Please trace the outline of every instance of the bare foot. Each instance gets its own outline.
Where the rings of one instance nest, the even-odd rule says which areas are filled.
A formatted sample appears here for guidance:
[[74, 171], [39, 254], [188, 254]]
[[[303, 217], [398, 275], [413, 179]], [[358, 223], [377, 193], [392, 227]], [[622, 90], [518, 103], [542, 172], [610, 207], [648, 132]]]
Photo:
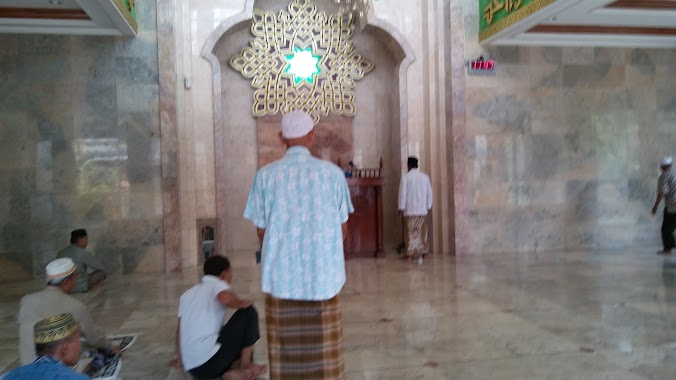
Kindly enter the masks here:
[[658, 251], [657, 254], [660, 255], [666, 256], [671, 255], [672, 251], [670, 250], [660, 250], [662, 251]]
[[259, 375], [260, 375], [266, 371], [266, 367], [261, 365], [251, 364], [249, 368], [237, 370], [231, 370], [225, 373], [222, 378], [224, 380], [254, 380]]
[[182, 363], [180, 359], [181, 358], [175, 358], [171, 360], [168, 362], [169, 366], [180, 369], [182, 369]]
[[252, 379], [266, 372], [267, 369], [265, 365], [253, 364], [255, 363], [250, 363], [243, 367], [245, 370], [249, 370], [253, 371], [253, 375]]

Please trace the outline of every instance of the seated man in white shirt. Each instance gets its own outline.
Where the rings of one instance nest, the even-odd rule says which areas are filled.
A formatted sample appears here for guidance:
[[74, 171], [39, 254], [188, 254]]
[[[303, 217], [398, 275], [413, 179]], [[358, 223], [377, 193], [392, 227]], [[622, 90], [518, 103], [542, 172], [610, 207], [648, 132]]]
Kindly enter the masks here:
[[[207, 379], [220, 378], [229, 380], [254, 379], [266, 370], [265, 366], [252, 364], [253, 346], [259, 337], [258, 315], [251, 301], [241, 299], [231, 290], [229, 285], [232, 280], [232, 270], [228, 259], [221, 256], [213, 256], [204, 262], [204, 276], [201, 282], [187, 291], [180, 297], [176, 338], [177, 357], [173, 361], [176, 366], [185, 368], [195, 379]], [[227, 307], [238, 309], [223, 327]]]

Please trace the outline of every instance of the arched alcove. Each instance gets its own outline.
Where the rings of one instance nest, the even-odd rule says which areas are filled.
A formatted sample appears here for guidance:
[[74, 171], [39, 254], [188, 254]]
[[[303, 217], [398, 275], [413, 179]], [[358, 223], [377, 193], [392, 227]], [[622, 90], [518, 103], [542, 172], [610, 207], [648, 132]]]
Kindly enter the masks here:
[[[221, 228], [216, 239], [220, 252], [256, 249], [258, 242], [250, 223], [241, 217], [251, 183], [259, 164], [259, 159], [267, 154], [264, 150], [275, 149], [261, 142], [257, 131], [263, 122], [252, 117], [253, 90], [249, 82], [229, 65], [231, 57], [246, 47], [251, 39], [251, 16], [254, 7], [277, 12], [289, 4], [270, 0], [251, 0], [246, 3], [245, 11], [225, 21], [214, 30], [203, 49], [202, 55], [212, 66], [214, 96], [214, 132], [217, 214]], [[412, 49], [395, 29], [380, 21], [371, 13], [366, 27], [362, 31], [356, 30], [353, 37], [356, 49], [375, 64], [375, 69], [358, 82], [355, 89], [357, 113], [354, 118], [331, 115], [321, 122], [337, 125], [348, 123], [351, 130], [351, 153], [358, 166], [377, 166], [381, 156], [385, 164], [384, 211], [386, 248], [393, 248], [399, 242], [401, 233], [396, 208], [397, 188], [402, 165], [408, 155], [408, 128], [406, 72], [413, 60]], [[314, 1], [320, 11], [332, 12], [330, 0]], [[329, 152], [324, 158], [335, 160], [336, 155]], [[273, 116], [267, 123], [276, 122]]]

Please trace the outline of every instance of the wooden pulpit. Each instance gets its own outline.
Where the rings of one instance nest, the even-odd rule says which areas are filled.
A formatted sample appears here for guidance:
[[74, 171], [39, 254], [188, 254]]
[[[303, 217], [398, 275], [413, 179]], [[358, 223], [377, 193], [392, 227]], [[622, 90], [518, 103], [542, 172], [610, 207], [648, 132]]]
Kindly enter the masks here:
[[376, 257], [383, 254], [383, 208], [382, 204], [383, 172], [382, 158], [378, 169], [346, 169], [347, 180], [353, 205], [355, 209], [354, 213], [350, 215], [347, 225], [348, 229], [345, 245], [345, 259], [361, 257]]

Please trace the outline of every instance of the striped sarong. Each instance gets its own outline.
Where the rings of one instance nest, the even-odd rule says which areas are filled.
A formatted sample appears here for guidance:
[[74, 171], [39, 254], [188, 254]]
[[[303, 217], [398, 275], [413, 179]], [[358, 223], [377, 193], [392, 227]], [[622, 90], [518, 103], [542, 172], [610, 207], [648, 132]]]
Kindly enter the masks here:
[[429, 253], [427, 218], [426, 216], [405, 216], [406, 228], [405, 242], [406, 248], [406, 255], [414, 257], [425, 255]]
[[269, 380], [344, 380], [344, 368], [342, 348], [342, 327], [341, 304], [338, 296], [326, 301], [297, 301], [277, 299], [266, 294], [266, 316], [269, 362]]

